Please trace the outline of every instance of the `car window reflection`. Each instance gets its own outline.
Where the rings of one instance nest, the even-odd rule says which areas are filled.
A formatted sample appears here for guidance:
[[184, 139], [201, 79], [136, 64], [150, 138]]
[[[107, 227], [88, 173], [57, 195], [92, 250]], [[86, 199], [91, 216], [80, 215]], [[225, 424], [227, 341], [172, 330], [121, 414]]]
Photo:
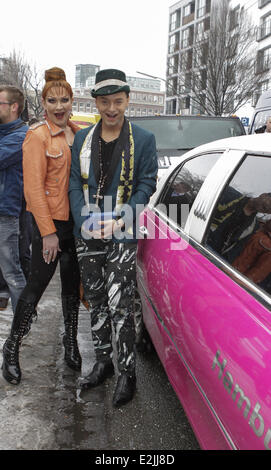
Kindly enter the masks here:
[[217, 153], [210, 153], [208, 154], [200, 155], [188, 161], [179, 168], [160, 199], [158, 201], [160, 210], [162, 210], [174, 223], [183, 228], [184, 227], [188, 216], [194, 201], [200, 189], [208, 174], [221, 155]]
[[271, 186], [268, 180], [268, 174], [271, 169], [271, 159], [267, 157], [255, 157], [248, 156], [238, 170], [230, 183], [223, 192], [214, 211], [206, 240], [207, 245], [248, 278], [267, 292], [271, 294]]

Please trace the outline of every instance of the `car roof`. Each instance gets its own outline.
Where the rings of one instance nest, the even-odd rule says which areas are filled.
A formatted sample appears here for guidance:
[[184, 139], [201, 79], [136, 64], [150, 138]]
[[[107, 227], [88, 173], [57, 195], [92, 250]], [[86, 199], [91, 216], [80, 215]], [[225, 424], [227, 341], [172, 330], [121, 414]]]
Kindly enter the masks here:
[[216, 121], [221, 119], [225, 121], [225, 120], [230, 119], [235, 119], [239, 120], [239, 117], [234, 115], [230, 116], [210, 116], [206, 114], [154, 114], [150, 116], [129, 116], [129, 120], [131, 120], [135, 119], [143, 121], [143, 120], [164, 119], [211, 119], [216, 120]]
[[185, 158], [193, 154], [207, 151], [222, 150], [242, 150], [246, 152], [262, 152], [271, 154], [271, 133], [265, 133], [261, 134], [256, 134], [241, 136], [239, 136], [222, 139], [205, 144], [201, 145], [186, 153]]
[[239, 150], [246, 153], [259, 154], [259, 153], [264, 154], [271, 155], [271, 133], [263, 133], [261, 134], [256, 134], [239, 136], [222, 139], [210, 142], [194, 148], [183, 154], [184, 155], [174, 157], [174, 161], [171, 157], [171, 166], [165, 170], [160, 179], [159, 185], [157, 189], [161, 188], [166, 181], [168, 177], [180, 163], [185, 161], [190, 158], [203, 153], [214, 152], [223, 152], [229, 150]]

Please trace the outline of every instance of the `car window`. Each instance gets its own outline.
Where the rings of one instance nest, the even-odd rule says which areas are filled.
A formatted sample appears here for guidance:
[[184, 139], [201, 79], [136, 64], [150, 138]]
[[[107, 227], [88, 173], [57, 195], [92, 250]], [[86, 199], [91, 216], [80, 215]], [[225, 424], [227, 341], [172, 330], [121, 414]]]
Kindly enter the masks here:
[[214, 165], [221, 155], [218, 153], [208, 153], [190, 159], [175, 171], [170, 179], [166, 184], [166, 186], [158, 202], [159, 208], [163, 212], [167, 214], [171, 220], [179, 226], [184, 227], [188, 216], [194, 201], [206, 177]]
[[223, 119], [219, 117], [210, 119], [198, 116], [200, 117], [194, 118], [180, 117], [165, 119], [143, 119], [139, 121], [133, 121], [138, 125], [151, 132], [155, 135], [157, 147], [158, 150], [174, 149], [179, 150], [188, 150], [200, 145], [219, 139], [236, 136], [243, 135], [244, 131], [239, 120], [235, 118]]
[[251, 128], [250, 133], [253, 133], [265, 125], [268, 118], [269, 117], [271, 116], [271, 109], [265, 109], [267, 110], [260, 111], [256, 114]]
[[271, 164], [271, 157], [257, 156], [248, 155], [222, 193], [211, 218], [210, 226], [206, 235], [206, 245], [220, 255], [235, 268], [260, 287], [270, 294], [271, 290], [271, 184], [270, 180]]

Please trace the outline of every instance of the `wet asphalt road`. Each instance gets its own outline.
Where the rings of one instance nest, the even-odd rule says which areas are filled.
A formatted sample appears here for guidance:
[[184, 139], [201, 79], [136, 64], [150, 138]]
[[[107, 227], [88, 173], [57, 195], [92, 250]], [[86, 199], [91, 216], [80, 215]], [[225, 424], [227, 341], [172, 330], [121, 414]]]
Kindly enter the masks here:
[[[137, 363], [137, 391], [132, 402], [119, 409], [114, 409], [111, 402], [115, 385], [115, 376], [104, 384], [94, 389], [82, 392], [77, 386], [76, 382], [80, 375], [67, 367], [64, 363], [62, 341], [63, 325], [61, 309], [59, 277], [56, 275], [42, 298], [38, 307], [38, 321], [33, 324], [31, 333], [22, 343], [20, 360], [23, 376], [20, 386], [9, 385], [0, 374], [0, 450], [102, 450], [106, 451], [123, 450], [198, 450], [199, 447], [187, 419], [155, 353], [144, 355], [138, 354]], [[82, 375], [86, 375], [91, 370], [94, 360], [90, 333], [89, 314], [82, 305], [80, 310], [79, 331], [79, 345], [83, 360]], [[10, 306], [4, 311], [0, 312], [0, 347], [1, 351], [12, 320], [12, 314]]]

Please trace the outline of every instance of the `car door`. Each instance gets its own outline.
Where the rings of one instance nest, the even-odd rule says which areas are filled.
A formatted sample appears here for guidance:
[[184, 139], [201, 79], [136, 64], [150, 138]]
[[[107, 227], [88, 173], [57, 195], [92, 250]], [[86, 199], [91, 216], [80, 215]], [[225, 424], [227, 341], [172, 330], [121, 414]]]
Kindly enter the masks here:
[[[205, 231], [200, 245], [197, 250], [203, 256], [201, 264], [209, 285], [209, 296], [201, 289], [200, 293], [207, 307], [201, 311], [197, 308], [194, 329], [195, 336], [200, 335], [204, 338], [205, 351], [194, 348], [194, 371], [212, 407], [219, 417], [236, 448], [243, 449], [270, 449], [270, 427], [271, 423], [270, 406], [271, 389], [270, 342], [271, 323], [270, 319], [271, 267], [268, 238], [263, 228], [270, 216], [271, 205], [269, 173], [271, 169], [271, 158], [267, 155], [252, 155], [248, 153], [244, 155], [219, 196], [215, 206], [206, 217]], [[260, 240], [261, 251], [256, 252], [253, 240]], [[252, 201], [257, 201], [254, 211], [246, 211]], [[269, 201], [266, 205], [259, 202], [263, 193]], [[246, 262], [247, 270], [243, 269], [242, 260]], [[210, 356], [213, 356], [212, 363], [210, 368]], [[192, 226], [190, 236], [194, 230]]]
[[[241, 193], [240, 198], [247, 197], [248, 188], [255, 198], [262, 191], [268, 192], [269, 186], [268, 178], [271, 160], [266, 157], [245, 156], [239, 169], [240, 151], [227, 154], [227, 162], [232, 160], [232, 169], [239, 168], [233, 178], [229, 177], [230, 164], [222, 176], [217, 171], [224, 162], [219, 161], [210, 173], [189, 213], [185, 223], [186, 229], [189, 221], [190, 233], [185, 246], [185, 237], [177, 239], [174, 225], [166, 226], [158, 215], [154, 221], [156, 236], [162, 232], [163, 240], [145, 240], [140, 247], [139, 263], [146, 274], [144, 278], [146, 298], [153, 311], [146, 309], [144, 318], [159, 354], [171, 381], [185, 408], [202, 446], [206, 448], [235, 448], [248, 449], [269, 448], [271, 435], [269, 406], [270, 398], [270, 295], [264, 285], [260, 288], [234, 269], [228, 253], [217, 252], [219, 244], [214, 235], [218, 206], [233, 205], [232, 201], [237, 200], [236, 191]], [[210, 180], [216, 180], [221, 187], [216, 197], [210, 195]], [[167, 193], [163, 193], [161, 201], [166, 203]], [[153, 218], [147, 210], [144, 217]], [[203, 201], [202, 196], [208, 188], [208, 193]], [[182, 221], [178, 220], [176, 226], [181, 226]], [[240, 250], [244, 241], [245, 237], [239, 245]], [[221, 229], [218, 234], [221, 239]]]
[[[190, 349], [184, 345], [188, 343], [189, 335], [193, 337], [193, 331], [189, 333], [186, 328], [188, 324], [176, 302], [177, 296], [179, 292], [186, 292], [189, 298], [191, 294], [191, 281], [198, 269], [192, 266], [191, 258], [195, 257], [195, 250], [187, 244], [184, 228], [196, 197], [208, 173], [222, 155], [218, 153], [207, 153], [188, 160], [173, 172], [154, 210], [146, 209], [142, 215], [141, 229], [144, 228], [146, 237], [138, 247], [138, 281], [144, 316], [144, 320], [153, 342], [175, 390], [182, 401], [186, 402], [186, 410], [192, 424], [200, 421], [208, 425], [209, 433], [207, 441], [210, 447], [215, 440], [217, 448], [227, 448], [224, 443], [224, 438], [216, 430], [217, 426], [213, 418], [206, 409], [206, 404], [202, 405], [201, 393], [195, 385], [192, 370], [190, 366]], [[186, 295], [177, 302], [182, 304]], [[198, 408], [194, 407], [194, 402], [199, 404]], [[170, 226], [168, 222], [168, 214], [170, 218]]]

